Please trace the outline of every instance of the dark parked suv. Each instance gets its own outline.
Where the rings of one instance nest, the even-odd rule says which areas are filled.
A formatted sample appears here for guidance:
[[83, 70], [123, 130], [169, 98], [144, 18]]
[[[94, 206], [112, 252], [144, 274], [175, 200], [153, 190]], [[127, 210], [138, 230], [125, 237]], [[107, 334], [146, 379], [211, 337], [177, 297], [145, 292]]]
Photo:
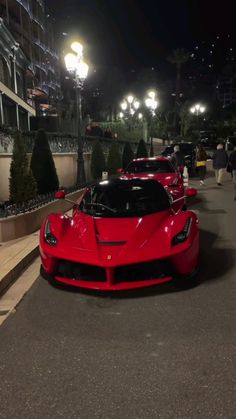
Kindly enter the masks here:
[[163, 156], [170, 158], [174, 151], [174, 146], [177, 145], [180, 147], [180, 150], [183, 154], [185, 159], [185, 163], [188, 169], [189, 174], [194, 177], [196, 170], [196, 144], [190, 143], [191, 142], [186, 142], [184, 143], [177, 143], [170, 146], [167, 146], [165, 150], [162, 153]]

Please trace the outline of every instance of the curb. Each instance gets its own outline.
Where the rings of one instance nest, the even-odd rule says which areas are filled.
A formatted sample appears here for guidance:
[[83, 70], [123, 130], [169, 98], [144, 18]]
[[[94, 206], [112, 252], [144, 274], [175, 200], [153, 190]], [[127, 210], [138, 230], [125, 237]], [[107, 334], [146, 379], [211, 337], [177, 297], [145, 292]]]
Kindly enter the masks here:
[[8, 272], [3, 277], [0, 281], [0, 297], [4, 294], [11, 285], [15, 282], [22, 272], [33, 260], [39, 256], [39, 246], [38, 244], [23, 258]]

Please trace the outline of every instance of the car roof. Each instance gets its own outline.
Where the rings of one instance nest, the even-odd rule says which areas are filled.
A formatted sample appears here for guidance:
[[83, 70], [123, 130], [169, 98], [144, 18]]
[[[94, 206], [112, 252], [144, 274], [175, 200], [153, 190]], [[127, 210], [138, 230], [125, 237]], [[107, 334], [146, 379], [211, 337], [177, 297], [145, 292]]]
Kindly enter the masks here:
[[168, 161], [169, 163], [169, 159], [163, 156], [154, 156], [156, 157], [152, 157], [138, 158], [134, 159], [130, 162], [137, 162], [141, 161], [145, 162], [152, 161]]

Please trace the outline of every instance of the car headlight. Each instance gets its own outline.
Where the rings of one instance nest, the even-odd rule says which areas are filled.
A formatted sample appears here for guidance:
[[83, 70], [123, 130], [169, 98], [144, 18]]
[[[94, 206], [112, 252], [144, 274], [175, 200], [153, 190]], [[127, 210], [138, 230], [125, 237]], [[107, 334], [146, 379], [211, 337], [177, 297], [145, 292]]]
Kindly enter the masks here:
[[55, 246], [57, 243], [57, 239], [52, 233], [50, 229], [50, 222], [51, 221], [47, 220], [45, 225], [44, 234], [44, 239], [46, 243], [52, 246]]
[[186, 241], [190, 234], [192, 223], [192, 218], [189, 218], [186, 223], [182, 231], [175, 236], [172, 240], [172, 245], [176, 245], [182, 243]]

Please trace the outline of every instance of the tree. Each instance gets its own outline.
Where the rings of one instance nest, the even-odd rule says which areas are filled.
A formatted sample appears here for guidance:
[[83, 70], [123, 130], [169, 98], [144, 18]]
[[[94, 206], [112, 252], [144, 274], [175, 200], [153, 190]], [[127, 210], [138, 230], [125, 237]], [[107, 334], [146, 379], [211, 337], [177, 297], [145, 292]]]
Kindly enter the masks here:
[[109, 174], [115, 174], [117, 173], [117, 169], [121, 168], [122, 163], [121, 161], [121, 157], [120, 155], [118, 146], [116, 142], [114, 141], [111, 146], [109, 152], [107, 164], [107, 166]]
[[59, 182], [54, 162], [51, 151], [49, 145], [46, 133], [44, 130], [40, 129], [38, 132], [36, 137], [32, 154], [30, 166], [34, 177], [37, 183], [38, 190], [39, 194], [44, 194], [56, 191], [59, 186]]
[[143, 139], [142, 138], [139, 142], [137, 150], [136, 157], [139, 158], [148, 157], [148, 153], [147, 150], [146, 145]]
[[129, 142], [125, 142], [125, 145], [123, 150], [122, 161], [122, 167], [125, 169], [128, 165], [133, 159], [134, 158], [134, 154], [132, 150], [131, 146]]
[[22, 203], [27, 201], [35, 197], [37, 193], [37, 187], [31, 171], [29, 168], [29, 165], [26, 151], [25, 142], [20, 132], [16, 131], [14, 135], [14, 142], [12, 159], [10, 169], [10, 177], [9, 181], [10, 193], [10, 200], [16, 203]]
[[106, 170], [106, 166], [105, 157], [101, 146], [99, 141], [96, 141], [93, 146], [91, 158], [91, 172], [94, 179], [98, 179], [102, 177], [102, 172]]
[[177, 129], [178, 108], [181, 95], [181, 71], [183, 64], [185, 64], [189, 59], [189, 53], [183, 48], [176, 48], [172, 53], [168, 58], [168, 59], [171, 63], [176, 65], [176, 76], [175, 107], [174, 118], [173, 123], [173, 127], [176, 132]]
[[181, 90], [181, 71], [183, 64], [185, 64], [189, 59], [189, 53], [183, 48], [176, 48], [168, 58], [168, 60], [172, 63], [176, 65], [176, 96], [175, 98], [177, 103], [179, 101]]

